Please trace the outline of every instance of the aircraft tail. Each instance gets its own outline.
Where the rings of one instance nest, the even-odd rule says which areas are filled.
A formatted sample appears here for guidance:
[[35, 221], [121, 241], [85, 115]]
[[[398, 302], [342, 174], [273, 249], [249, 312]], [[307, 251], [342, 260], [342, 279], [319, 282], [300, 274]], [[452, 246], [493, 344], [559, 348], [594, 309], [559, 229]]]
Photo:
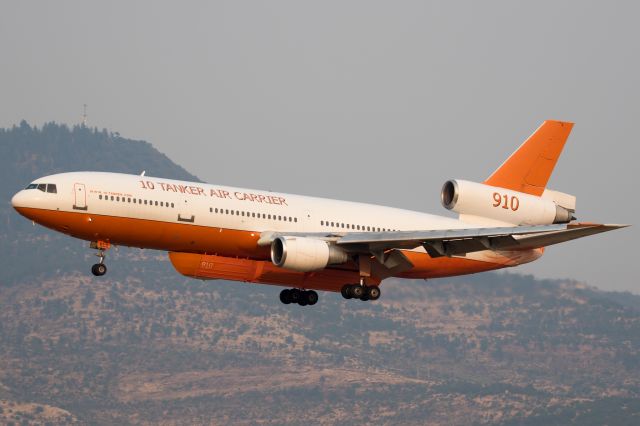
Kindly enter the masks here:
[[546, 186], [573, 126], [573, 123], [560, 121], [546, 120], [490, 177], [485, 180], [485, 184], [521, 192], [537, 196], [541, 196], [545, 190]]

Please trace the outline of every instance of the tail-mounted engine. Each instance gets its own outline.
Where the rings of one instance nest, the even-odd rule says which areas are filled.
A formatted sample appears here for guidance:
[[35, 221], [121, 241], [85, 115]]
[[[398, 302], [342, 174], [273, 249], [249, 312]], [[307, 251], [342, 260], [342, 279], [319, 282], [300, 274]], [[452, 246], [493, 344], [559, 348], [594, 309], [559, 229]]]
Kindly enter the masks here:
[[302, 272], [308, 272], [322, 269], [331, 264], [339, 264], [347, 262], [348, 256], [346, 252], [338, 247], [331, 245], [326, 241], [312, 238], [280, 236], [274, 239], [271, 245], [271, 260], [276, 266], [295, 271]]
[[573, 214], [575, 210], [575, 197], [554, 191], [547, 190], [541, 197], [520, 192], [463, 180], [449, 180], [444, 184], [441, 194], [441, 200], [444, 207], [460, 214], [462, 220], [477, 223], [498, 222], [519, 225], [538, 225], [562, 223], [567, 223], [574, 219]]

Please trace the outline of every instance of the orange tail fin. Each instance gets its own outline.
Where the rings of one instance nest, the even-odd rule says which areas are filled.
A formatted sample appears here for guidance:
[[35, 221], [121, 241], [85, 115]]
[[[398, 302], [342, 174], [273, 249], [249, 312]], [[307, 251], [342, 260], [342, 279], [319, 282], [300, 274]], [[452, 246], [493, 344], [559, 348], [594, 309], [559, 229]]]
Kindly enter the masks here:
[[547, 120], [483, 183], [488, 185], [500, 187], [538, 196], [542, 195], [573, 126], [573, 123]]

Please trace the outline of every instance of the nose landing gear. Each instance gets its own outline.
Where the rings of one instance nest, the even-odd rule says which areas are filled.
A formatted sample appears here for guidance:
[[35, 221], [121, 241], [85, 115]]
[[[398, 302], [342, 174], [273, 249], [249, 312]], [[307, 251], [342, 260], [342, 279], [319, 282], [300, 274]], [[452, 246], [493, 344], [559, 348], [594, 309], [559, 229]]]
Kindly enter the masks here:
[[105, 251], [110, 248], [110, 243], [102, 241], [95, 242], [91, 242], [90, 248], [99, 250], [95, 255], [99, 258], [99, 263], [94, 264], [91, 269], [92, 274], [95, 276], [101, 276], [105, 275], [107, 271], [107, 267], [104, 263], [105, 255]]

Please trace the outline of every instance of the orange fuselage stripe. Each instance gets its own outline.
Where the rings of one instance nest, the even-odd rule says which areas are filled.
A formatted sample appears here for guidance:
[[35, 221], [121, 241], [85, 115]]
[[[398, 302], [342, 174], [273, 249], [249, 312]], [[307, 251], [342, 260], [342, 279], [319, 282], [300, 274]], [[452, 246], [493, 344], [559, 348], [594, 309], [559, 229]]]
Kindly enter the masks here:
[[[77, 238], [89, 241], [103, 241], [118, 245], [169, 251], [172, 263], [180, 273], [191, 277], [209, 279], [225, 279], [290, 286], [298, 286], [323, 290], [338, 291], [343, 284], [357, 282], [359, 275], [356, 265], [350, 263], [337, 267], [309, 273], [294, 272], [274, 266], [269, 259], [269, 247], [258, 246], [257, 242], [260, 236], [258, 232], [157, 221], [145, 219], [92, 214], [84, 212], [69, 212], [30, 208], [17, 208], [20, 214], [44, 226]], [[459, 258], [432, 258], [424, 252], [402, 251], [414, 266], [411, 270], [397, 275], [406, 278], [431, 278], [475, 273], [501, 268], [502, 264]], [[379, 279], [372, 277], [370, 281], [378, 283]]]

